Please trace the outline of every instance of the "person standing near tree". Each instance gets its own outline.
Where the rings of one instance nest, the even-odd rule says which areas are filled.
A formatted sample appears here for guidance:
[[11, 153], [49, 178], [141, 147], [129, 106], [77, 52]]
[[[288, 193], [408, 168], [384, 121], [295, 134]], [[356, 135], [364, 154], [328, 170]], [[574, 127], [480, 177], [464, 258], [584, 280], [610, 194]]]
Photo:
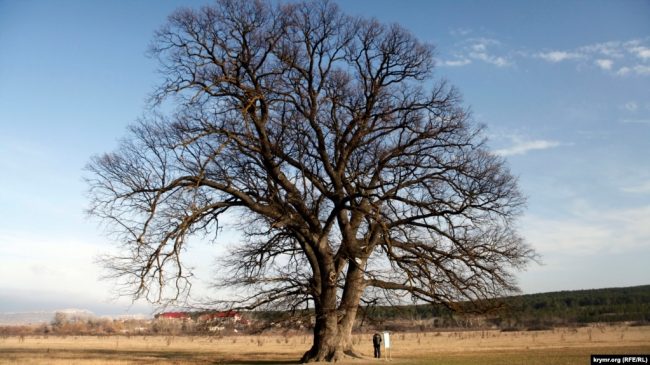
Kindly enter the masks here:
[[373, 336], [374, 358], [380, 358], [381, 356], [381, 345], [382, 339], [380, 334], [379, 333], [375, 333]]

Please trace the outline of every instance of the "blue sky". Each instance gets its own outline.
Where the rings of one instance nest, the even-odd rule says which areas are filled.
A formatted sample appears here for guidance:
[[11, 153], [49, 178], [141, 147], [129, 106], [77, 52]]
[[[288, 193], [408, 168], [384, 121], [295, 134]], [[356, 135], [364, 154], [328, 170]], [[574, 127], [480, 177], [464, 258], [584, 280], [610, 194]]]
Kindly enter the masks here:
[[[405, 2], [360, 0], [339, 3], [344, 12], [372, 17], [388, 23], [397, 22], [436, 47], [437, 74], [459, 88], [476, 121], [484, 124], [491, 148], [506, 157], [528, 200], [528, 209], [519, 223], [521, 232], [542, 256], [543, 265], [534, 265], [517, 276], [524, 293], [646, 284], [650, 283], [650, 117], [650, 1], [438, 1], [415, 1]], [[82, 169], [92, 155], [114, 150], [129, 124], [145, 112], [145, 100], [157, 83], [156, 62], [145, 55], [153, 33], [181, 2], [135, 1], [72, 1], [0, 0], [0, 312], [82, 307], [104, 314], [149, 311], [149, 306], [124, 299], [112, 300], [111, 282], [98, 280], [102, 270], [93, 261], [98, 254], [114, 251], [115, 246], [98, 225], [83, 214], [87, 203]], [[197, 292], [200, 296], [208, 282], [214, 258], [236, 234], [225, 235], [223, 245], [212, 246], [194, 242], [187, 259], [197, 267]]]

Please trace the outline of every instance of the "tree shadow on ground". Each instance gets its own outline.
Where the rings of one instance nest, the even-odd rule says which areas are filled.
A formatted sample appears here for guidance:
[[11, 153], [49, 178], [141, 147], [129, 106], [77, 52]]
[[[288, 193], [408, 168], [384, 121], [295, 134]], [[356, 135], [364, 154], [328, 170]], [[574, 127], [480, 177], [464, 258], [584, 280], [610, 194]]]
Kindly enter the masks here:
[[[229, 362], [226, 364], [231, 365], [264, 365], [269, 364], [267, 365], [276, 364], [280, 365], [285, 364], [300, 364], [300, 361], [290, 360], [249, 360], [251, 361], [246, 360], [242, 360], [240, 361], [235, 361]], [[220, 365], [225, 363], [222, 362], [215, 362], [212, 364], [220, 364]]]
[[143, 364], [155, 363], [156, 364], [169, 362], [175, 364], [180, 363], [190, 365], [196, 364], [233, 365], [267, 365], [276, 364], [280, 365], [301, 364], [297, 359], [290, 360], [242, 359], [224, 357], [224, 354], [206, 353], [196, 353], [188, 351], [148, 351], [101, 349], [51, 349], [45, 348], [37, 349], [1, 348], [0, 353], [0, 358], [7, 358], [12, 359], [18, 363], [48, 359], [64, 361], [131, 361]]

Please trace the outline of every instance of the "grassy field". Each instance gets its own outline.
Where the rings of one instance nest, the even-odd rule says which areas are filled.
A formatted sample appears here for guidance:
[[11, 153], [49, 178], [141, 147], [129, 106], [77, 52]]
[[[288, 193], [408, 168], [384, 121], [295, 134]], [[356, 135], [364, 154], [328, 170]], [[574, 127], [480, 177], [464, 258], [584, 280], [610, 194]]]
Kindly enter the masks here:
[[[0, 338], [0, 365], [11, 364], [72, 364], [89, 365], [112, 364], [177, 364], [181, 365], [212, 364], [293, 364], [309, 346], [311, 339], [309, 335], [287, 336], [261, 336], [208, 337], [166, 337], [120, 336], [98, 337], [86, 336], [12, 337]], [[650, 354], [650, 327], [595, 326], [576, 329], [558, 329], [547, 331], [525, 332], [476, 331], [466, 332], [393, 333], [391, 337], [392, 347], [392, 363], [401, 365], [416, 364], [462, 365], [469, 364], [588, 364], [590, 353]], [[354, 335], [355, 349], [368, 358], [351, 360], [347, 363], [363, 365], [381, 362], [372, 358], [371, 334]]]

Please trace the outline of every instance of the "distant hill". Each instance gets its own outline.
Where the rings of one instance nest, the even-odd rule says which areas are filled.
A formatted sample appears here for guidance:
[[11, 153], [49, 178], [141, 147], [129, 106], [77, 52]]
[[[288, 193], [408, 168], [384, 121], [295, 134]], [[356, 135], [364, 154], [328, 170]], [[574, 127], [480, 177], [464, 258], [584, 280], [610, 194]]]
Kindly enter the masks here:
[[[54, 320], [57, 313], [61, 313], [65, 315], [69, 318], [84, 319], [92, 319], [99, 318], [92, 312], [85, 309], [62, 309], [54, 311], [44, 311], [22, 312], [12, 312], [0, 313], [0, 326], [30, 325], [49, 324]], [[150, 318], [150, 316], [139, 314], [134, 314], [130, 315], [121, 315], [114, 318], [116, 319], [145, 319]]]
[[22, 312], [20, 313], [0, 313], [0, 326], [26, 325], [41, 324], [46, 324], [51, 322], [54, 317], [55, 312]]
[[[646, 323], [650, 322], [650, 285], [630, 287], [551, 292], [507, 297], [494, 302], [502, 305], [500, 309], [480, 316], [478, 323], [503, 328], [542, 328], [561, 325], [582, 324], [601, 322], [633, 322]], [[441, 305], [411, 305], [409, 306], [379, 306], [362, 308], [362, 316], [371, 323], [400, 320], [425, 321], [427, 326], [440, 327], [472, 326], [477, 316], [454, 312]], [[471, 324], [467, 318], [474, 320]]]
[[582, 323], [633, 321], [646, 322], [650, 321], [650, 285], [632, 287], [553, 292], [518, 296], [506, 299], [507, 309], [502, 315], [508, 317], [519, 318], [543, 324], [554, 324], [558, 322]]

